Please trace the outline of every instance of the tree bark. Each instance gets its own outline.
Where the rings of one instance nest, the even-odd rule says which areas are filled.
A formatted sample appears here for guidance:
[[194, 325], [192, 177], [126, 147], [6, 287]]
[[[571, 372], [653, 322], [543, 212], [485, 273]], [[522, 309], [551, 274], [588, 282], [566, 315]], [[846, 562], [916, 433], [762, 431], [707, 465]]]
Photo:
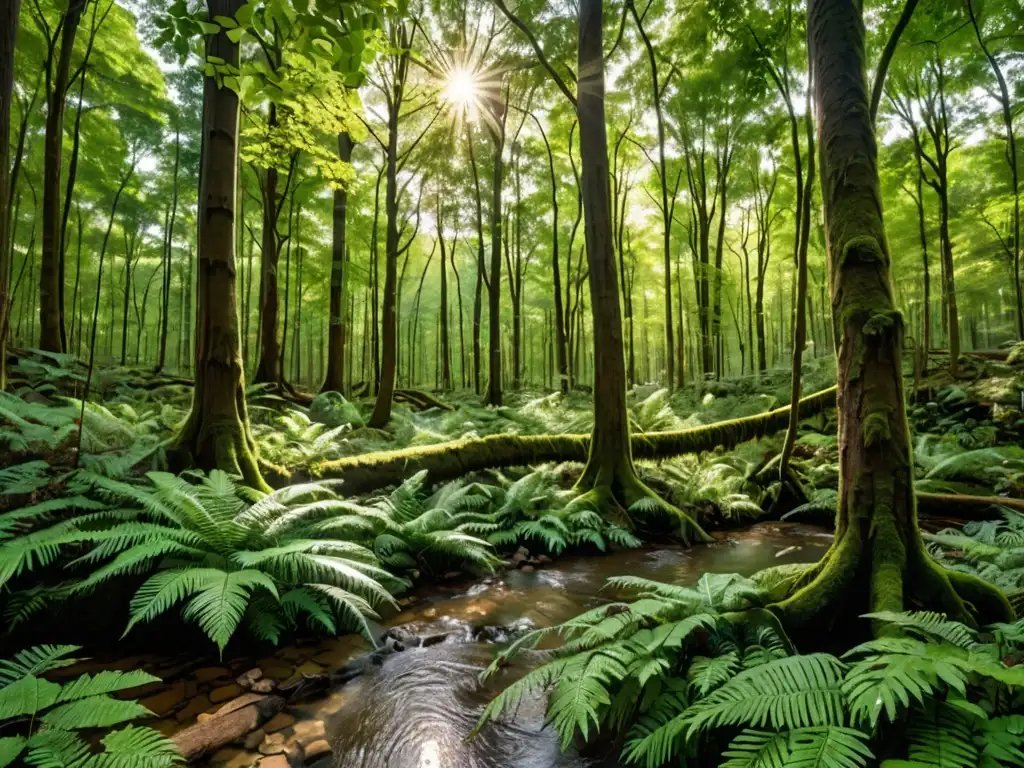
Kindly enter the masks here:
[[21, 0], [8, 0], [0, 13], [0, 392], [6, 388], [6, 353], [10, 322], [12, 299], [10, 291], [12, 250], [10, 246], [10, 198], [8, 191], [10, 184], [10, 145], [8, 140], [13, 92], [15, 52]]
[[491, 209], [490, 213], [491, 235], [490, 265], [486, 276], [488, 292], [488, 387], [486, 399], [487, 405], [498, 406], [502, 405], [502, 376], [500, 299], [501, 289], [502, 209], [502, 194], [503, 184], [506, 106], [496, 95], [492, 95], [489, 105], [496, 122], [492, 130], [494, 150]]
[[[251, 487], [267, 489], [258, 467], [256, 444], [250, 432], [245, 399], [245, 380], [241, 356], [236, 295], [235, 231], [239, 138], [239, 98], [232, 89], [219, 87], [214, 77], [204, 78], [203, 133], [199, 196], [198, 239], [199, 258], [195, 358], [195, 386], [190, 413], [176, 440], [176, 447], [202, 469], [218, 468], [243, 478]], [[223, 30], [208, 39], [207, 56], [217, 56], [230, 66], [239, 66], [239, 48]], [[208, 0], [209, 16], [233, 17], [242, 4], [242, 0]]]
[[61, 173], [63, 142], [63, 125], [71, 62], [76, 35], [87, 0], [71, 0], [63, 17], [60, 46], [56, 67], [49, 82], [47, 111], [44, 135], [43, 231], [39, 288], [40, 304], [40, 324], [39, 347], [45, 351], [64, 352], [65, 339], [60, 302], [62, 277], [60, 267], [61, 221], [60, 207]]
[[[333, 230], [329, 306], [329, 320], [327, 370], [321, 391], [343, 391], [345, 384], [345, 361], [346, 329], [344, 321], [344, 312], [346, 233], [348, 190], [344, 188], [334, 190]], [[338, 158], [345, 163], [350, 163], [354, 144], [347, 132], [338, 136]]]
[[398, 33], [398, 47], [402, 52], [398, 55], [397, 70], [391, 85], [388, 102], [388, 138], [386, 154], [386, 179], [385, 202], [386, 224], [385, 273], [383, 301], [382, 334], [382, 354], [379, 386], [374, 407], [367, 425], [376, 428], [384, 428], [390, 420], [392, 401], [396, 384], [397, 364], [397, 313], [396, 300], [399, 245], [397, 189], [398, 140], [399, 118], [408, 68], [409, 58], [406, 42], [407, 34], [403, 24]]
[[808, 31], [829, 259], [833, 277], [833, 309], [842, 332], [837, 372], [840, 457], [840, 489], [834, 544], [821, 561], [793, 579], [791, 595], [773, 607], [798, 640], [818, 638], [844, 631], [854, 636], [867, 633], [860, 616], [873, 611], [903, 611], [908, 605], [945, 612], [950, 618], [975, 623], [980, 619], [1006, 620], [1014, 615], [1003, 594], [979, 579], [941, 569], [928, 556], [920, 536], [913, 487], [914, 474], [901, 371], [903, 324], [893, 299], [889, 252], [884, 230], [877, 164], [877, 147], [870, 114], [865, 74], [864, 25], [858, 0], [808, 0]]

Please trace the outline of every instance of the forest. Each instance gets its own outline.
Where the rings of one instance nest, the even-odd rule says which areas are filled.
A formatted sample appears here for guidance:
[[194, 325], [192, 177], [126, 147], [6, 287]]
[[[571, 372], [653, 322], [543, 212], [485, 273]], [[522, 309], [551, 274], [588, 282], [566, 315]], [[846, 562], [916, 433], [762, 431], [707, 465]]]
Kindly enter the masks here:
[[1024, 303], [1021, 262], [1024, 83], [1024, 6], [1016, 0], [25, 0], [0, 2], [0, 768], [666, 768], [1024, 768]]

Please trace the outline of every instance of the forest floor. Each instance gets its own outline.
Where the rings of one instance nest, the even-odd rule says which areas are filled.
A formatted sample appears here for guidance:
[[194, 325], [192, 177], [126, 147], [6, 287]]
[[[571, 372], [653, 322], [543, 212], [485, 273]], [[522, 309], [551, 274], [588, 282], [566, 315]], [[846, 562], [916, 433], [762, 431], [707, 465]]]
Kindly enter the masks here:
[[[452, 637], [475, 642], [506, 640], [517, 631], [556, 623], [593, 603], [604, 578], [627, 568], [671, 581], [694, 581], [703, 571], [750, 573], [775, 563], [815, 561], [827, 545], [836, 500], [838, 461], [834, 414], [830, 410], [803, 420], [792, 465], [801, 480], [800, 499], [783, 495], [771, 462], [781, 448], [781, 434], [772, 434], [725, 449], [638, 464], [643, 480], [722, 539], [703, 554], [684, 555], [663, 525], [624, 530], [573, 508], [571, 487], [580, 465], [571, 463], [488, 470], [434, 488], [427, 477], [411, 477], [397, 489], [381, 489], [346, 500], [369, 516], [383, 510], [410, 515], [403, 525], [378, 535], [374, 548], [382, 564], [411, 587], [370, 631], [375, 638], [388, 629], [387, 651]], [[303, 752], [309, 760], [331, 754], [323, 724], [345, 708], [344, 691], [314, 696], [315, 705], [284, 710], [284, 699], [228, 743], [210, 742], [203, 725], [294, 688], [308, 675], [321, 681], [360, 673], [371, 647], [358, 636], [333, 633], [325, 640], [297, 624], [274, 645], [239, 638], [219, 660], [200, 633], [159, 621], [115, 643], [124, 615], [109, 609], [112, 600], [128, 603], [133, 582], [53, 607], [47, 623], [33, 617], [36, 592], [5, 607], [13, 631], [3, 643], [12, 649], [33, 642], [73, 642], [87, 646], [98, 658], [64, 672], [145, 668], [165, 681], [128, 692], [157, 716], [153, 723], [161, 732], [203, 740], [201, 752], [215, 754], [214, 763], [246, 768], [262, 760], [265, 768], [285, 768], [271, 759]], [[186, 414], [191, 393], [187, 382], [134, 369], [100, 368], [89, 403], [76, 401], [84, 371], [67, 359], [28, 351], [12, 366], [12, 391], [0, 395], [0, 566], [8, 533], [20, 533], [17, 511], [60, 498], [76, 468], [113, 481], [133, 482], [165, 467], [164, 445]], [[970, 520], [1003, 518], [1024, 536], [1024, 517], [988, 502], [960, 511], [948, 496], [1002, 497], [1010, 508], [1024, 503], [1024, 366], [1017, 360], [970, 358], [963, 377], [953, 382], [936, 354], [931, 375], [915, 377], [910, 362], [907, 369], [919, 493], [932, 553], [956, 568], [996, 567], [997, 553], [980, 562], [961, 538], [976, 531], [945, 528]], [[324, 463], [362, 454], [496, 435], [563, 435], [589, 432], [593, 417], [588, 393], [521, 392], [509, 394], [504, 408], [483, 408], [473, 393], [433, 393], [445, 406], [399, 402], [387, 431], [364, 428], [372, 401], [271, 393], [262, 386], [248, 390], [252, 429], [268, 479], [276, 488], [314, 481]], [[789, 372], [776, 369], [763, 375], [692, 385], [672, 394], [654, 385], [636, 386], [628, 395], [634, 434], [679, 430], [762, 413], [787, 404]], [[835, 380], [831, 358], [807, 362], [803, 392], [825, 389]], [[1010, 591], [1024, 585], [1024, 575], [1001, 567], [986, 576]], [[480, 545], [439, 555], [430, 548], [471, 535]], [[470, 516], [471, 523], [423, 528], [429, 520]], [[765, 546], [757, 557], [736, 558], [751, 541]], [[388, 535], [403, 540], [398, 552], [380, 545]], [[688, 565], [658, 571], [666, 557]], [[566, 582], [581, 596], [564, 604]], [[33, 569], [31, 559], [4, 578]], [[452, 497], [474, 502], [458, 508], [449, 505]], [[545, 616], [544, 604], [564, 602]]]

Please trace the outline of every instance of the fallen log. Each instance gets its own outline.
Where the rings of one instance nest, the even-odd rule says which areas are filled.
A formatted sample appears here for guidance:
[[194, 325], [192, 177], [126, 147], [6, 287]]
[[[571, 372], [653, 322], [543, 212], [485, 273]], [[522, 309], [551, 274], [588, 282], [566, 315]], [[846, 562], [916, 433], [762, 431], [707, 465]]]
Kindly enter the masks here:
[[393, 399], [397, 402], [403, 402], [414, 406], [422, 410], [427, 410], [431, 408], [437, 408], [441, 410], [450, 411], [456, 410], [451, 406], [420, 390], [412, 389], [399, 389], [394, 392]]
[[[412, 474], [426, 469], [432, 482], [442, 481], [485, 469], [532, 464], [553, 461], [586, 461], [591, 436], [580, 434], [527, 436], [501, 435], [464, 439], [426, 446], [370, 453], [322, 463], [313, 470], [320, 477], [343, 479], [346, 494], [362, 493], [399, 483]], [[762, 414], [681, 430], [632, 435], [632, 450], [635, 460], [653, 460], [710, 450], [720, 446], [729, 448], [746, 441], [782, 430], [788, 426], [789, 405]], [[836, 388], [832, 387], [800, 399], [800, 413], [803, 418], [835, 406]]]
[[281, 696], [252, 694], [246, 694], [224, 706], [210, 718], [175, 733], [171, 738], [186, 761], [191, 762], [239, 739], [263, 725], [284, 709], [286, 702]]
[[981, 521], [999, 519], [998, 507], [1003, 507], [1024, 513], [1024, 499], [1018, 499], [1002, 497], [988, 497], [967, 495], [918, 492], [916, 494], [919, 512], [927, 515], [967, 521], [977, 520]]

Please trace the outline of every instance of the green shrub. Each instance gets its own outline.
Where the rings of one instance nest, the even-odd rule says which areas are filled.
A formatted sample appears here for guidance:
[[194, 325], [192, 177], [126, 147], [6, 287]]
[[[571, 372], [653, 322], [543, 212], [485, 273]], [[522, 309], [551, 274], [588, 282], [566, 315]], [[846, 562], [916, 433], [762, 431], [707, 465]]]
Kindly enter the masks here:
[[143, 671], [102, 671], [93, 675], [85, 674], [62, 685], [42, 677], [48, 672], [75, 662], [69, 655], [80, 649], [75, 646], [40, 646], [20, 652], [12, 659], [0, 661], [0, 729], [4, 734], [0, 739], [0, 768], [19, 762], [39, 768], [168, 768], [182, 760], [173, 743], [151, 728], [130, 726], [107, 732], [100, 740], [103, 750], [97, 752], [82, 732], [93, 729], [107, 729], [153, 714], [135, 701], [116, 698], [112, 695], [159, 680]]

